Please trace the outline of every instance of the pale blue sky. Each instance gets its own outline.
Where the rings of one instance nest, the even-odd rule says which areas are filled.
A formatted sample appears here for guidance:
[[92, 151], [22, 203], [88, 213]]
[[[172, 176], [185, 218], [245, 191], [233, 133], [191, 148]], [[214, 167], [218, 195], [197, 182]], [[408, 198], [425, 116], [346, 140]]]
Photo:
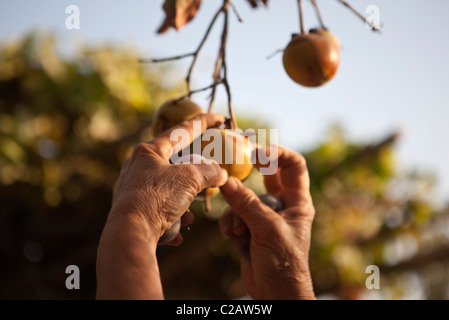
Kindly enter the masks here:
[[[240, 23], [232, 16], [228, 53], [229, 78], [237, 111], [246, 114], [255, 114], [268, 120], [273, 127], [280, 129], [280, 143], [288, 147], [303, 150], [321, 140], [331, 122], [337, 121], [343, 124], [351, 138], [357, 141], [369, 141], [380, 139], [392, 130], [399, 129], [404, 133], [397, 148], [400, 168], [406, 169], [415, 168], [436, 174], [440, 198], [449, 198], [449, 59], [449, 41], [447, 19], [449, 0], [351, 0], [352, 4], [363, 12], [368, 5], [379, 6], [384, 29], [381, 35], [370, 32], [359, 19], [335, 0], [321, 0], [322, 12], [326, 23], [340, 39], [343, 46], [341, 66], [337, 76], [330, 83], [319, 89], [309, 89], [298, 86], [287, 77], [283, 69], [280, 54], [267, 62], [266, 56], [287, 44], [293, 32], [298, 32], [298, 17], [296, 0], [270, 0], [269, 9], [251, 10], [245, 0], [233, 0], [245, 22]], [[62, 42], [64, 51], [69, 53], [83, 42], [94, 44], [113, 43], [119, 46], [130, 46], [146, 57], [163, 57], [190, 52], [196, 48], [214, 12], [221, 5], [221, 0], [205, 0], [196, 19], [178, 33], [171, 31], [162, 37], [155, 32], [163, 19], [162, 0], [0, 0], [0, 42], [36, 28], [54, 31]], [[202, 55], [195, 77], [195, 84], [200, 87], [210, 84], [211, 67], [217, 55], [221, 23], [218, 23]], [[72, 4], [79, 6], [81, 13], [81, 30], [72, 31], [65, 29], [66, 7]], [[311, 7], [306, 1], [306, 24], [308, 28], [318, 25]], [[189, 60], [174, 64], [182, 68], [172, 76], [182, 78]], [[198, 97], [198, 102], [206, 107], [203, 95]], [[225, 112], [224, 104], [217, 106], [217, 111]], [[221, 91], [219, 101], [223, 101], [224, 95]]]

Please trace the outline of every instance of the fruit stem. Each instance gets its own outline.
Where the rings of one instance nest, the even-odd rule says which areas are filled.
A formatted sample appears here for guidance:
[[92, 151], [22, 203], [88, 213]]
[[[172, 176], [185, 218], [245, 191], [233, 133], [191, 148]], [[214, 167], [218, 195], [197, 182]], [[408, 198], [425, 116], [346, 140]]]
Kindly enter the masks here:
[[222, 76], [221, 82], [225, 87], [228, 99], [228, 106], [230, 119], [231, 129], [237, 129], [237, 125], [235, 116], [232, 105], [232, 99], [230, 87], [227, 78], [226, 50], [227, 44], [228, 35], [229, 27], [229, 7], [231, 4], [230, 0], [224, 0], [223, 8], [224, 10], [224, 23], [219, 54], [216, 62], [214, 75], [213, 76], [213, 81], [212, 90], [208, 112], [208, 114], [212, 112], [216, 91], [216, 87], [218, 83], [221, 72]]
[[321, 29], [326, 30], [327, 30], [327, 27], [325, 26], [323, 18], [317, 0], [311, 0], [311, 2], [315, 9], [319, 22]]
[[303, 4], [302, 0], [298, 0], [299, 13], [300, 31], [301, 34], [305, 34], [304, 16], [303, 11]]

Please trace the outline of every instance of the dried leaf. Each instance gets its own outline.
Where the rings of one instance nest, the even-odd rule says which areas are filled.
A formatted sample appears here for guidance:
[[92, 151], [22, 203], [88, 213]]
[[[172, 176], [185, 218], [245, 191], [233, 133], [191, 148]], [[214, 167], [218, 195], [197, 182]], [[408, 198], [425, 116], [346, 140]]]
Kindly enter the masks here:
[[248, 0], [248, 1], [250, 4], [252, 8], [257, 8], [259, 5], [261, 1], [265, 7], [266, 5], [267, 7], [268, 0]]
[[171, 27], [177, 30], [181, 29], [185, 25], [191, 21], [196, 15], [201, 4], [201, 0], [165, 0], [163, 7], [163, 9], [166, 13], [166, 17], [161, 27], [159, 28], [158, 33], [164, 33], [170, 29]]

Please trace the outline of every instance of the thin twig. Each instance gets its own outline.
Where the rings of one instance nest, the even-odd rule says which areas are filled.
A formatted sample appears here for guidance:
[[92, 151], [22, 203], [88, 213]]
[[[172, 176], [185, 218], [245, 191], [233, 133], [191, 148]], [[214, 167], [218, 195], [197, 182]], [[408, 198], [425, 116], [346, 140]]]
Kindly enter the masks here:
[[[229, 8], [230, 6], [236, 15], [239, 21], [243, 21], [236, 8], [231, 2], [231, 0], [223, 0], [223, 4], [215, 14], [197, 48], [194, 52], [167, 58], [159, 59], [141, 59], [140, 62], [163, 62], [177, 60], [189, 57], [193, 57], [192, 61], [188, 70], [187, 75], [185, 80], [187, 85], [187, 94], [176, 100], [178, 101], [187, 98], [196, 93], [205, 91], [211, 89], [211, 92], [208, 112], [211, 113], [213, 108], [218, 85], [223, 84], [225, 87], [228, 98], [228, 104], [231, 121], [231, 125], [232, 129], [236, 129], [237, 125], [232, 106], [231, 90], [227, 78], [227, 68], [225, 60], [229, 26]], [[209, 86], [200, 89], [194, 90], [191, 89], [191, 80], [192, 74], [197, 62], [199, 54], [207, 40], [215, 23], [222, 13], [224, 16], [224, 23], [220, 47], [213, 74], [213, 83]]]
[[228, 32], [228, 9], [230, 2], [229, 0], [224, 0], [224, 6], [223, 4], [224, 14], [224, 25], [221, 39], [221, 43], [218, 56], [217, 58], [213, 75], [213, 84], [211, 96], [209, 106], [208, 112], [211, 113], [212, 111], [215, 98], [216, 91], [216, 87], [221, 71], [223, 68], [223, 60], [226, 49]]
[[267, 60], [270, 60], [278, 54], [282, 53], [282, 51], [283, 53], [285, 49], [278, 49], [266, 57]]
[[230, 87], [227, 76], [228, 74], [226, 58], [226, 49], [225, 51], [226, 45], [229, 25], [229, 21], [228, 14], [226, 11], [225, 16], [225, 22], [222, 41], [223, 48], [222, 59], [223, 82], [227, 94], [228, 102], [228, 110], [230, 118], [230, 126], [232, 130], [236, 130], [238, 127], [233, 109], [232, 101], [232, 97]]
[[300, 30], [301, 34], [305, 34], [304, 13], [303, 15], [303, 4], [302, 0], [298, 0], [299, 14]]
[[224, 83], [222, 79], [218, 79], [217, 83], [216, 84], [212, 84], [208, 86], [203, 88], [197, 89], [191, 91], [187, 94], [180, 97], [174, 101], [175, 103], [180, 101], [186, 98], [190, 98], [193, 94], [195, 94], [206, 91], [213, 88], [213, 86]]
[[193, 60], [189, 68], [187, 75], [186, 80], [188, 91], [189, 92], [191, 92], [191, 77], [200, 52], [204, 45], [216, 21], [219, 16], [224, 10], [224, 6], [222, 6], [216, 13], [213, 18], [206, 31], [206, 32], [197, 49], [193, 54]]
[[318, 4], [317, 0], [311, 0], [311, 2], [315, 9], [320, 25], [321, 28], [327, 30], [327, 28], [324, 23], [324, 21], [322, 17], [321, 11]]
[[380, 32], [380, 26], [377, 26], [372, 23], [362, 14], [358, 11], [350, 4], [347, 1], [343, 0], [336, 0], [348, 8], [367, 24], [367, 25], [371, 27], [372, 30], [376, 32]]
[[159, 63], [177, 60], [179, 60], [190, 57], [195, 55], [194, 51], [193, 53], [189, 53], [172, 57], [157, 59], [140, 59], [139, 62], [142, 63]]
[[235, 3], [230, 2], [230, 5], [239, 22], [243, 23], [244, 22], [235, 5], [233, 4]]

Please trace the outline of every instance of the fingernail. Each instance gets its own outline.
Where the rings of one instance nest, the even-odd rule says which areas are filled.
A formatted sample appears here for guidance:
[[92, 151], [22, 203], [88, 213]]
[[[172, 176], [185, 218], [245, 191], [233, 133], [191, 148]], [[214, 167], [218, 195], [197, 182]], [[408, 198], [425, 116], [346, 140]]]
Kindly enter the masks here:
[[228, 194], [232, 194], [237, 191], [237, 190], [239, 186], [239, 181], [237, 181], [237, 179], [233, 177], [229, 177], [229, 178], [226, 184], [221, 187], [221, 191], [224, 193]]

